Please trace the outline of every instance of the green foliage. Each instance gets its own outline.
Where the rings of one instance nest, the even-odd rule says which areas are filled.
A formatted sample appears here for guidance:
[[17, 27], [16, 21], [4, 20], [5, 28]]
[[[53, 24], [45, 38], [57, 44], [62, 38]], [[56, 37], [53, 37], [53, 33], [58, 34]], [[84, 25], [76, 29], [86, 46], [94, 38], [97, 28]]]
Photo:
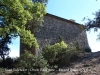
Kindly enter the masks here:
[[87, 48], [85, 48], [84, 51], [87, 52], [91, 52], [91, 48], [89, 47]]
[[89, 19], [85, 18], [86, 19], [89, 21], [86, 23], [87, 31], [88, 31], [92, 28], [94, 28], [94, 31], [97, 31], [100, 27], [100, 10], [92, 14], [96, 15], [94, 16], [96, 17], [92, 19], [92, 20], [88, 18]]
[[12, 58], [11, 57], [7, 57], [5, 61], [6, 63], [5, 62], [6, 68], [11, 68], [9, 69], [13, 68], [13, 64], [14, 62]]
[[66, 49], [67, 47], [67, 46], [64, 42], [63, 40], [62, 42], [58, 43], [55, 44], [44, 48], [43, 49], [42, 53], [44, 57], [45, 58], [50, 62], [54, 62], [54, 61], [56, 57], [56, 56], [61, 49]]
[[[48, 67], [47, 61], [45, 60], [44, 59], [42, 55], [37, 56], [30, 53], [31, 52], [25, 51], [24, 54], [20, 55], [22, 56], [17, 60], [19, 61], [15, 66], [15, 68], [24, 69], [25, 70], [26, 68], [26, 71], [23, 71], [19, 72], [21, 71], [17, 72], [13, 72], [12, 75], [14, 74], [15, 75], [38, 75], [36, 74], [40, 75], [44, 75], [43, 74], [45, 75], [47, 73], [43, 71], [38, 71], [39, 70], [42, 68], [43, 70], [43, 68], [47, 69]], [[36, 70], [37, 70], [37, 71], [36, 71]]]
[[78, 42], [74, 45], [76, 46], [72, 49], [77, 49], [75, 50], [80, 51], [79, 45]]
[[70, 47], [68, 48], [71, 52], [71, 57], [70, 62], [76, 62], [74, 61], [78, 60], [79, 56], [79, 53], [82, 52], [83, 52], [83, 51], [79, 49], [79, 46], [77, 42], [76, 46], [72, 47], [68, 46]]
[[[29, 45], [29, 46], [33, 46], [38, 47], [38, 43], [37, 43], [36, 39], [33, 34], [32, 35], [30, 30], [27, 30], [28, 25], [27, 27], [26, 23], [32, 20], [39, 21], [43, 22], [41, 21], [42, 19], [40, 18], [42, 18], [45, 13], [46, 15], [46, 9], [45, 9], [46, 7], [44, 3], [36, 2], [34, 1], [33, 3], [32, 0], [13, 0], [15, 1], [11, 0], [0, 0], [0, 18], [2, 22], [3, 22], [5, 26], [4, 25], [1, 29], [0, 27], [0, 36], [1, 36], [5, 37], [6, 35], [6, 33], [10, 35], [12, 38], [16, 38], [17, 36], [21, 36], [21, 42], [22, 42]], [[33, 26], [36, 24], [32, 24], [30, 27], [33, 25]]]
[[[84, 18], [84, 20], [87, 20], [87, 23], [85, 23], [86, 27], [86, 30], [89, 31], [92, 29], [95, 29], [93, 30], [97, 32], [100, 27], [100, 10], [99, 10], [94, 13], [93, 14], [95, 17], [92, 19], [88, 18]], [[100, 32], [97, 36], [97, 40], [100, 40]]]
[[9, 57], [5, 58], [5, 67], [3, 65], [3, 60], [1, 58], [0, 63], [0, 67], [6, 68], [10, 69], [14, 68], [14, 66], [17, 62], [18, 64], [18, 58], [16, 57], [17, 58], [12, 58], [8, 56]]
[[81, 49], [79, 48], [79, 44], [77, 42], [76, 45], [74, 47], [70, 47], [68, 48], [72, 51], [72, 55], [70, 61], [73, 62], [74, 62], [81, 59], [85, 54], [87, 52], [91, 52], [91, 48], [90, 47], [84, 48], [86, 49]]
[[68, 64], [71, 58], [72, 52], [66, 47], [69, 46], [65, 43], [63, 42], [65, 41], [61, 41], [61, 42], [55, 44], [44, 48], [43, 49], [42, 53], [45, 59], [49, 61], [47, 62], [52, 66], [58, 65], [56, 66], [60, 67], [58, 66], [64, 66], [62, 65]]
[[45, 59], [49, 61], [48, 62], [50, 65], [51, 66], [54, 68], [54, 66], [61, 67], [69, 66], [71, 61], [76, 60], [78, 57], [78, 52], [82, 51], [79, 49], [79, 45], [77, 43], [75, 47], [68, 46], [65, 42], [64, 44], [64, 41], [62, 41], [60, 42], [55, 44], [47, 47], [44, 47], [42, 53]]
[[7, 35], [6, 33], [5, 39], [4, 37], [0, 37], [0, 55], [3, 60], [3, 64], [1, 65], [5, 66], [5, 56], [8, 56], [10, 52], [10, 47], [9, 49], [8, 44], [11, 44], [11, 38], [8, 33]]
[[[46, 62], [44, 59], [42, 55], [36, 56], [36, 55], [34, 55], [27, 51], [25, 51], [25, 53], [21, 55], [21, 56], [19, 60], [20, 60], [20, 62], [21, 64], [20, 65], [23, 66], [24, 68], [27, 67], [27, 68], [31, 68], [31, 66], [40, 66], [40, 67], [45, 67], [47, 63]], [[44, 62], [44, 64], [42, 64]], [[30, 62], [31, 64], [29, 64]], [[41, 60], [41, 61], [40, 60]], [[24, 63], [25, 62], [25, 63]], [[28, 64], [29, 64], [29, 65]], [[26, 66], [25, 66], [26, 65]]]
[[42, 3], [47, 4], [48, 0], [31, 0], [34, 2], [38, 2]]

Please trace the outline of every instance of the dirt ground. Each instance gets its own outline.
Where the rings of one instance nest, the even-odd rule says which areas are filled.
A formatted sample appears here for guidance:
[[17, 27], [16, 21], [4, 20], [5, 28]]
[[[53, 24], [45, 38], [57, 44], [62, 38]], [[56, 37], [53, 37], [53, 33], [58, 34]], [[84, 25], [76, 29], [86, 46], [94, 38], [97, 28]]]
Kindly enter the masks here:
[[[60, 71], [56, 73], [54, 72], [49, 75], [100, 75], [100, 52], [90, 52], [92, 53], [88, 53], [84, 55], [81, 59], [75, 62], [74, 61], [70, 67], [62, 68], [57, 71]], [[7, 75], [7, 73], [1, 73], [0, 75]]]
[[72, 63], [72, 66], [65, 68], [62, 69], [58, 72], [60, 73], [51, 73], [51, 75], [100, 75], [100, 52], [91, 52], [93, 53], [88, 53], [83, 56], [81, 60], [75, 61], [77, 62]]

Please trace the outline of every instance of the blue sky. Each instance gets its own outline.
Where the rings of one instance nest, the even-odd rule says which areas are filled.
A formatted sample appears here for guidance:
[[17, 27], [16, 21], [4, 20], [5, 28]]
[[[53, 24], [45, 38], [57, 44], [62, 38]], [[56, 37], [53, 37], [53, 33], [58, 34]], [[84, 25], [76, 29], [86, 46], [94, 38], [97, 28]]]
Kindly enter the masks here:
[[[94, 16], [92, 13], [94, 13], [94, 12], [99, 10], [100, 8], [100, 0], [96, 1], [97, 0], [49, 0], [48, 3], [47, 8], [47, 12], [54, 15], [67, 19], [73, 19], [78, 23], [83, 24], [87, 21], [82, 21], [83, 18], [88, 16], [91, 20], [92, 18], [93, 20]], [[100, 31], [96, 32], [93, 31], [93, 29], [89, 32], [87, 32], [87, 36], [89, 44], [89, 45], [91, 48], [93, 52], [100, 51], [100, 41], [95, 40], [97, 39], [97, 36]], [[18, 37], [15, 41], [15, 39], [13, 40], [13, 44], [9, 45], [11, 49], [11, 51], [10, 56], [15, 57], [15, 56], [19, 56], [19, 39]]]

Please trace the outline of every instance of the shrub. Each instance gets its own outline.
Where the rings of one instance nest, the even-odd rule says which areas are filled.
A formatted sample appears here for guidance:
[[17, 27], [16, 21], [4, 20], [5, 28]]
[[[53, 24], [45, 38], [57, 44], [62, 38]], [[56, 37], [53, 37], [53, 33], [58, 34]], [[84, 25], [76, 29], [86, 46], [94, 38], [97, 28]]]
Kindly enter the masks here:
[[65, 41], [62, 41], [60, 42], [50, 46], [46, 47], [43, 48], [42, 54], [47, 61], [48, 59], [48, 64], [49, 62], [50, 66], [54, 66], [57, 65], [59, 67], [65, 66], [65, 64], [69, 65], [69, 62], [71, 58], [73, 52], [68, 48], [67, 49], [68, 45], [65, 43], [63, 42]]
[[73, 62], [74, 62], [79, 59], [77, 58], [80, 58], [79, 55], [80, 52], [84, 52], [80, 49], [79, 49], [78, 45], [77, 45], [73, 47], [69, 47], [69, 51], [70, 49], [72, 53], [70, 61]]
[[73, 52], [69, 51], [71, 50], [66, 49], [62, 49], [61, 52], [60, 50], [56, 56], [56, 60], [55, 61], [59, 68], [60, 67], [69, 66], [70, 64], [70, 60], [72, 56]]
[[89, 47], [88, 47], [83, 50], [86, 52], [91, 52], [91, 48]]
[[11, 69], [15, 66], [13, 66], [15, 62], [14, 63], [14, 58], [12, 58], [8, 56], [5, 60], [5, 67], [3, 65], [3, 60], [0, 60], [0, 67], [8, 68], [9, 69]]
[[41, 75], [45, 74], [44, 75], [46, 74], [46, 72], [40, 71], [38, 71], [42, 68], [46, 68], [47, 70], [48, 66], [46, 59], [45, 61], [42, 55], [37, 56], [30, 53], [31, 52], [25, 51], [25, 53], [21, 55], [21, 56], [18, 60], [18, 62], [15, 66], [15, 68], [18, 68], [23, 70], [24, 68], [25, 71], [14, 72], [11, 74], [9, 75], [38, 75], [36, 74]]
[[13, 64], [14, 64], [13, 58], [9, 57], [7, 57], [5, 61], [6, 63], [5, 62], [6, 68], [12, 69], [13, 68]]
[[70, 64], [70, 62], [72, 62], [78, 59], [79, 57], [79, 53], [82, 52], [83, 52], [79, 47], [78, 43], [76, 43], [76, 45], [72, 47], [69, 45], [69, 46], [65, 43], [63, 42], [65, 41], [60, 41], [60, 42], [50, 46], [44, 47], [42, 51], [42, 54], [47, 61], [48, 61], [49, 65], [53, 67], [54, 69], [54, 66], [58, 66], [58, 68], [61, 67], [69, 66]]
[[68, 48], [72, 48], [71, 49], [73, 52], [71, 59], [72, 63], [74, 60], [74, 62], [82, 58], [85, 54], [85, 52], [90, 52], [92, 50], [90, 48], [82, 49], [80, 47], [78, 41], [77, 43], [76, 41], [75, 46], [71, 47]]

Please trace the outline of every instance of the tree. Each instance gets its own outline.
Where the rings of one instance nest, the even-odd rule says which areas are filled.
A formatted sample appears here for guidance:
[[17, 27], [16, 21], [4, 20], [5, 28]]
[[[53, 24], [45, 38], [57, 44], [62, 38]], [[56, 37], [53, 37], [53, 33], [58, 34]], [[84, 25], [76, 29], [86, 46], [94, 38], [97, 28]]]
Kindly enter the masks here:
[[96, 32], [99, 27], [100, 29], [100, 10], [94, 14], [95, 16], [96, 17], [92, 20], [88, 19], [88, 20], [87, 24], [86, 22], [87, 30], [91, 30], [89, 29], [94, 28], [94, 29]]
[[[100, 29], [100, 10], [98, 11], [94, 14], [95, 16], [96, 17], [92, 20], [88, 19], [88, 22], [86, 24], [86, 28], [88, 32], [91, 28], [94, 28], [94, 31], [98, 31], [96, 30]], [[98, 39], [100, 39], [100, 33], [98, 36]]]
[[[0, 55], [3, 60], [2, 64], [3, 62], [3, 67], [5, 67], [5, 56], [9, 55], [10, 49], [8, 46], [9, 43], [10, 45], [11, 41], [11, 36], [10, 38], [9, 34], [5, 33], [6, 34], [5, 38], [2, 36], [0, 36]], [[0, 28], [4, 27], [4, 23], [2, 22], [0, 22]]]
[[5, 67], [5, 56], [9, 55], [10, 49], [8, 46], [8, 44], [12, 43], [11, 42], [11, 38], [7, 33], [5, 38], [1, 37], [3, 38], [0, 38], [0, 55], [3, 60], [3, 67]]
[[25, 70], [27, 71], [23, 71], [15, 72], [17, 71], [11, 73], [13, 74], [10, 75], [49, 75], [45, 73], [47, 72], [43, 71], [38, 71], [41, 69], [47, 69], [49, 66], [47, 62], [48, 61], [44, 59], [42, 55], [37, 56], [32, 54], [31, 53], [31, 52], [25, 50], [25, 51], [21, 56], [21, 57], [17, 59], [17, 63], [15, 65], [16, 68], [20, 68]]
[[[36, 17], [35, 17], [31, 20], [27, 22], [26, 26], [27, 30], [30, 30], [33, 35], [34, 33], [37, 28], [42, 26], [43, 20], [43, 15], [41, 15], [40, 19], [35, 18], [38, 16], [36, 14]], [[31, 51], [33, 53], [31, 54], [36, 54], [36, 50], [34, 46], [29, 47], [27, 44], [25, 44], [21, 43], [25, 46], [21, 49], [25, 50], [26, 49]], [[48, 1], [49, 0], [31, 0], [34, 2], [37, 4], [38, 3], [42, 3], [45, 7]], [[43, 10], [45, 10], [43, 6], [41, 9], [39, 9], [43, 14]], [[24, 51], [19, 52], [22, 54]], [[39, 6], [38, 4], [37, 6]], [[35, 15], [34, 14], [34, 16], [35, 16]]]
[[[2, 27], [0, 27], [0, 37], [3, 37], [3, 39], [7, 38], [6, 35], [7, 35], [12, 38], [18, 38], [16, 37], [20, 36], [21, 42], [26, 44], [31, 47], [32, 46], [36, 47], [37, 48], [38, 48], [38, 44], [36, 39], [29, 28], [27, 28], [35, 25], [36, 24], [30, 25], [26, 24], [26, 23], [31, 21], [31, 20], [43, 22], [41, 21], [44, 14], [46, 14], [46, 9], [45, 11], [46, 4], [45, 6], [46, 2], [45, 4], [44, 2], [47, 0], [43, 0], [44, 1], [43, 2], [42, 4], [41, 2], [39, 2], [39, 0], [15, 0], [14, 1], [12, 0], [0, 0], [0, 19], [3, 24], [3, 25], [1, 24]], [[42, 0], [41, 0], [40, 1], [42, 1]]]
[[38, 2], [42, 3], [46, 5], [48, 1], [49, 0], [31, 0], [34, 2]]

